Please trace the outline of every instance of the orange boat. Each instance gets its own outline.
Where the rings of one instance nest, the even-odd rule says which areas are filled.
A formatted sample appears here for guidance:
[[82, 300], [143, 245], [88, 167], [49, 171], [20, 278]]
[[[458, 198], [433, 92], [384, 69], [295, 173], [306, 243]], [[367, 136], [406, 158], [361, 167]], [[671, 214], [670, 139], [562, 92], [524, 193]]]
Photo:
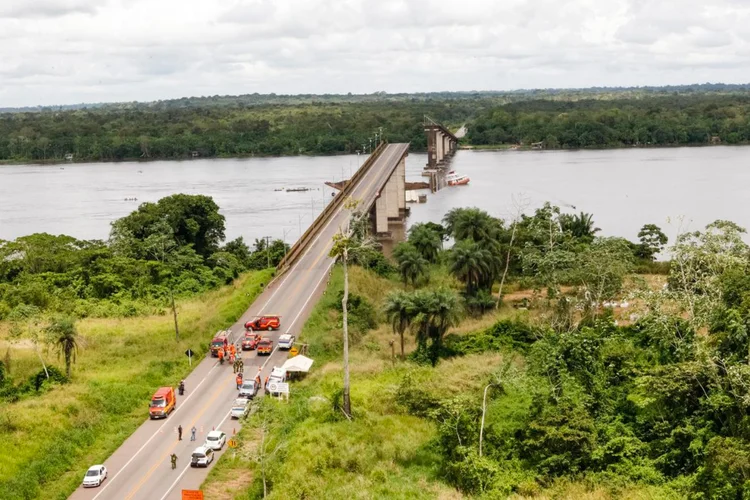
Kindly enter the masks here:
[[467, 185], [470, 181], [469, 177], [465, 175], [460, 175], [451, 170], [446, 176], [446, 180], [449, 186]]

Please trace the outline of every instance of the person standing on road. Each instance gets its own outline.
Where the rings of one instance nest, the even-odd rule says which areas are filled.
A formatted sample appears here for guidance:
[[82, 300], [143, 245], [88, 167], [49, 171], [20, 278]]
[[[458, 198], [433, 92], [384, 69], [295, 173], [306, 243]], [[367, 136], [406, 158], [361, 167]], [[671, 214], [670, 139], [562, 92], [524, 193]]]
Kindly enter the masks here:
[[190, 440], [193, 441], [197, 440], [196, 439], [196, 430], [197, 430], [195, 426], [194, 425], [191, 429], [191, 436]]
[[176, 454], [173, 453], [170, 458], [171, 458], [171, 466], [172, 470], [175, 470], [176, 468], [177, 462], [177, 458]]
[[178, 433], [178, 440], [182, 440], [182, 434], [183, 430], [180, 424], [177, 429]]
[[222, 349], [219, 349], [218, 352], [218, 357], [220, 364], [223, 364], [224, 353]]
[[242, 384], [243, 379], [242, 374], [243, 373], [238, 373], [236, 377], [236, 381], [237, 389], [239, 390]]

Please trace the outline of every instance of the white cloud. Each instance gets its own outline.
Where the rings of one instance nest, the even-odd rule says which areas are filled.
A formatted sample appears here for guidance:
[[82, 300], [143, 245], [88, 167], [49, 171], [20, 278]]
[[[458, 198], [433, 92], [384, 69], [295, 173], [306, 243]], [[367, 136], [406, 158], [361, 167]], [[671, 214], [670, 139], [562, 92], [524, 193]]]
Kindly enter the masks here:
[[676, 84], [709, 81], [750, 82], [750, 3], [746, 0], [579, 0], [387, 0], [119, 0], [0, 0], [0, 107], [77, 102], [148, 100], [197, 95], [253, 93], [322, 93], [419, 91]]

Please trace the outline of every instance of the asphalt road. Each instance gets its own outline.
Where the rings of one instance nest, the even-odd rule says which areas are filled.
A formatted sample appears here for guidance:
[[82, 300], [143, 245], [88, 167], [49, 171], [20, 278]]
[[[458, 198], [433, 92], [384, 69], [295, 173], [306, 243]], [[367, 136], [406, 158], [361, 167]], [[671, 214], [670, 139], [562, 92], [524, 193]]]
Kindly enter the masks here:
[[[147, 420], [148, 401], [144, 401], [143, 409], [145, 421], [104, 464], [108, 470], [108, 478], [100, 487], [87, 489], [78, 488], [70, 499], [119, 500], [141, 499], [156, 500], [181, 499], [181, 489], [198, 489], [212, 467], [228, 447], [217, 453], [213, 464], [205, 469], [190, 469], [190, 458], [194, 449], [204, 441], [207, 433], [214, 429], [223, 430], [230, 438], [240, 427], [240, 421], [231, 419], [229, 413], [232, 402], [237, 396], [235, 377], [230, 363], [219, 364], [216, 358], [205, 357], [185, 380], [186, 392], [184, 396], [177, 396], [176, 410], [165, 420]], [[332, 238], [349, 216], [349, 212], [341, 207], [321, 230], [300, 259], [285, 273], [275, 279], [231, 328], [235, 341], [239, 341], [244, 330], [243, 324], [254, 316], [265, 314], [277, 314], [281, 316], [281, 331], [263, 333], [274, 339], [274, 347], [280, 333], [287, 332], [297, 336], [309, 314], [325, 288], [333, 263], [329, 255]], [[363, 206], [371, 206], [399, 160], [408, 149], [408, 144], [390, 144], [354, 189], [351, 197], [362, 201]], [[262, 367], [262, 380], [269, 374], [273, 366], [281, 366], [289, 354], [275, 348], [271, 356], [257, 356], [256, 351], [244, 351], [245, 375], [252, 376]], [[171, 470], [170, 456], [173, 452], [178, 456], [177, 469]], [[194, 425], [197, 429], [196, 442], [190, 442], [190, 430]], [[176, 429], [179, 424], [183, 429], [183, 439], [179, 442]], [[292, 383], [289, 396], [294, 398], [294, 388]]]

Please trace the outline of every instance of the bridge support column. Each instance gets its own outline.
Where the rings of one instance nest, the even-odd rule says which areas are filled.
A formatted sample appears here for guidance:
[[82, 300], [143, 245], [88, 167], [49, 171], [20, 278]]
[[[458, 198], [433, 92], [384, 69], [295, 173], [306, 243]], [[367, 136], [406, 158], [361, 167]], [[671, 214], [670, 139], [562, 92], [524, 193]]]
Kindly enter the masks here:
[[388, 204], [387, 187], [384, 187], [381, 191], [379, 196], [376, 200], [374, 208], [375, 212], [375, 234], [383, 234], [388, 232], [388, 215], [387, 208]]
[[399, 197], [398, 186], [399, 188], [398, 181], [397, 168], [387, 182], [385, 187], [386, 195], [386, 206], [387, 216], [390, 221], [396, 220], [400, 220], [399, 215], [399, 205], [398, 201]]
[[444, 159], [444, 151], [443, 134], [438, 130], [436, 133], [436, 163], [439, 165], [443, 163]]
[[405, 157], [401, 159], [401, 160], [394, 174], [396, 176], [397, 184], [397, 196], [399, 216], [403, 218], [406, 214], [405, 175]]

